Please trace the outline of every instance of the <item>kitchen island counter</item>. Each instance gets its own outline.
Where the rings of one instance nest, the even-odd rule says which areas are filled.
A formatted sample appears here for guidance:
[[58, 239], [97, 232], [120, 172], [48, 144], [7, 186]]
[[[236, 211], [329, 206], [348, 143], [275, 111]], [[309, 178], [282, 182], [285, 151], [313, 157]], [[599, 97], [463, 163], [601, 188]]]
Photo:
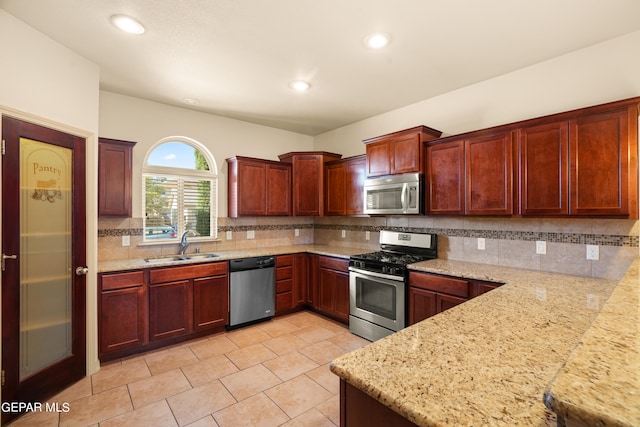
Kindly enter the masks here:
[[505, 285], [332, 361], [331, 370], [349, 384], [414, 423], [422, 426], [479, 425], [530, 426], [555, 425], [555, 415], [543, 404], [543, 393], [594, 320], [617, 285], [617, 281], [556, 274], [489, 265], [437, 259], [411, 265], [410, 270], [499, 282]]

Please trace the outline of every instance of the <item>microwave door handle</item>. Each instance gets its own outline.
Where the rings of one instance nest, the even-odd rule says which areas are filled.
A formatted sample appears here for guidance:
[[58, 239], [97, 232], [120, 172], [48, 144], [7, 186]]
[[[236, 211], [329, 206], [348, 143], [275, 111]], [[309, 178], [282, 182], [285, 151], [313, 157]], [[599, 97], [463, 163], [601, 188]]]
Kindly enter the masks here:
[[408, 183], [404, 183], [403, 186], [401, 194], [401, 201], [403, 213], [406, 213], [408, 209], [408, 204], [409, 188]]

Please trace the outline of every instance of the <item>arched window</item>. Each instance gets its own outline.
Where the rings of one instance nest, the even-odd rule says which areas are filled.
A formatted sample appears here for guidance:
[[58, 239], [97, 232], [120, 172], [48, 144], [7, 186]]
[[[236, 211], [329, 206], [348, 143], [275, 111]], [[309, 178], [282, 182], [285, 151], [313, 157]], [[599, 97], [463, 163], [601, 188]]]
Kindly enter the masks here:
[[145, 159], [142, 172], [144, 225], [144, 242], [178, 241], [184, 232], [201, 239], [217, 237], [217, 168], [214, 159], [206, 148], [197, 141], [183, 137], [163, 138], [150, 149]]

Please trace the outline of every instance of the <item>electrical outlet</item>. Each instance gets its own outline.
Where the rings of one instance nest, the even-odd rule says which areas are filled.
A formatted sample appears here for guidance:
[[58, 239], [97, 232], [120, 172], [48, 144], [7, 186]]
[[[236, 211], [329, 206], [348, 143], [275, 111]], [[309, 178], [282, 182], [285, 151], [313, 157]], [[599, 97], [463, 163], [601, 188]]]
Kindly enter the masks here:
[[294, 235], [295, 237], [299, 237], [300, 233], [299, 229], [295, 228], [297, 229], [294, 229]]
[[122, 238], [122, 245], [123, 247], [127, 247], [130, 246], [130, 236], [128, 235], [123, 235]]
[[344, 238], [346, 237], [346, 230], [342, 230], [341, 233], [341, 237]]
[[478, 238], [477, 241], [477, 249], [480, 250], [484, 250], [486, 249], [486, 245], [485, 238]]
[[587, 294], [587, 308], [590, 309], [595, 309], [595, 310], [599, 309], [599, 299], [598, 295], [592, 294]]
[[226, 231], [226, 240], [232, 240], [232, 231], [228, 230], [230, 231]]
[[547, 288], [537, 287], [536, 288], [536, 299], [540, 301], [546, 301], [547, 296], [546, 289]]
[[248, 230], [246, 236], [247, 239], [255, 239], [255, 231], [253, 230]]
[[536, 241], [536, 253], [539, 254], [546, 254], [546, 241]]
[[365, 231], [365, 240], [368, 240], [366, 241], [370, 240], [370, 231]]
[[599, 260], [599, 246], [597, 245], [586, 245], [586, 256], [587, 260]]

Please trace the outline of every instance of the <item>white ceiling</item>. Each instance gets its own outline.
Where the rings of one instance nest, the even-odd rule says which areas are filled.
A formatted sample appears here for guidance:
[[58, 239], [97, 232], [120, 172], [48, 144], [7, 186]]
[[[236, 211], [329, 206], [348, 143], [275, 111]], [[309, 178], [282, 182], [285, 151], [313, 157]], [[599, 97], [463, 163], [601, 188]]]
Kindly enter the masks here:
[[[316, 135], [388, 111], [506, 73], [640, 29], [640, 0], [629, 0], [107, 0], [0, 0], [1, 8], [100, 66], [100, 89], [312, 135]], [[124, 34], [111, 25], [108, 17], [117, 13], [128, 14], [142, 22], [147, 31], [141, 37]], [[380, 30], [392, 35], [391, 45], [382, 50], [367, 49], [362, 42], [366, 34]], [[287, 85], [294, 79], [307, 79], [313, 87], [305, 94], [294, 93]], [[201, 103], [193, 107], [183, 104], [185, 98], [197, 98]]]

